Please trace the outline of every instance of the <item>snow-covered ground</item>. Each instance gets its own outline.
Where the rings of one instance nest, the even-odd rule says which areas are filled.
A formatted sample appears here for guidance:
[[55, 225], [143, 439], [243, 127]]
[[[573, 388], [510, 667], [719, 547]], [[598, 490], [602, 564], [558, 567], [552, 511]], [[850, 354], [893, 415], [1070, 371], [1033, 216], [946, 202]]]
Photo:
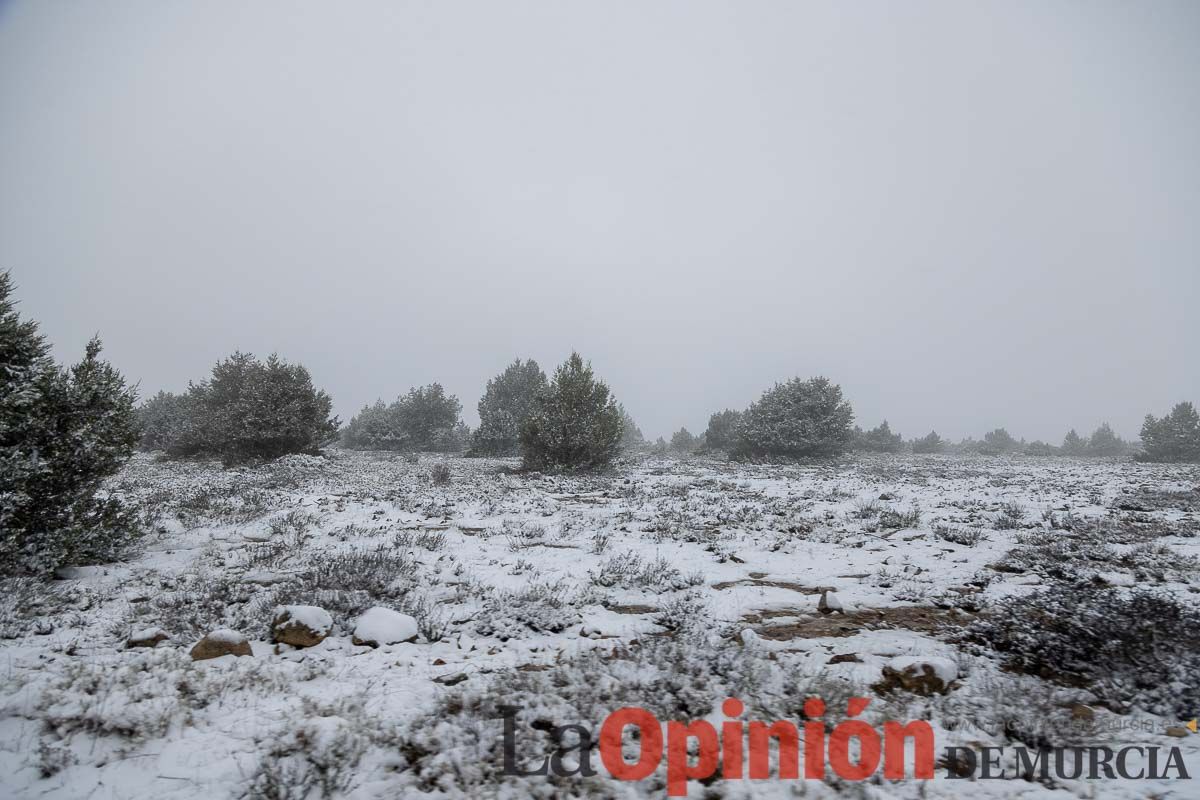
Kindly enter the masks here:
[[[1052, 544], [1062, 526], [1092, 526], [1107, 548], [1070, 567], [1111, 586], [1159, 586], [1185, 603], [1200, 604], [1200, 468], [1051, 458], [866, 457], [813, 466], [738, 465], [710, 459], [628, 461], [605, 476], [564, 477], [514, 473], [515, 461], [333, 452], [327, 458], [291, 457], [251, 470], [137, 456], [117, 480], [117, 490], [144, 503], [153, 530], [139, 557], [123, 564], [72, 570], [47, 591], [34, 582], [7, 582], [0, 608], [0, 797], [88, 798], [665, 796], [662, 773], [636, 784], [599, 775], [553, 779], [503, 776], [500, 704], [521, 706], [518, 751], [523, 765], [537, 763], [549, 746], [532, 721], [597, 729], [605, 714], [627, 704], [648, 707], [663, 720], [723, 719], [723, 699], [738, 696], [751, 719], [799, 721], [804, 697], [822, 695], [836, 726], [851, 695], [872, 698], [863, 720], [930, 719], [939, 747], [1041, 741], [1178, 746], [1193, 780], [948, 780], [941, 769], [932, 781], [692, 781], [691, 795], [731, 797], [1200, 797], [1200, 735], [1179, 735], [1182, 721], [1133, 708], [1114, 714], [1083, 687], [1068, 688], [1000, 669], [994, 654], [959, 641], [959, 631], [995, 598], [1033, 592], [1064, 566]], [[926, 661], [950, 689], [930, 697], [874, 690], [885, 668]], [[276, 645], [271, 629], [279, 606], [291, 606], [296, 625], [333, 626], [314, 647]], [[213, 631], [235, 631], [248, 639], [253, 656], [192, 660], [191, 647]], [[434, 486], [429, 469], [445, 460], [451, 483]], [[157, 627], [168, 637], [153, 647], [126, 647], [131, 638], [152, 642]], [[393, 642], [356, 645], [357, 633]]]

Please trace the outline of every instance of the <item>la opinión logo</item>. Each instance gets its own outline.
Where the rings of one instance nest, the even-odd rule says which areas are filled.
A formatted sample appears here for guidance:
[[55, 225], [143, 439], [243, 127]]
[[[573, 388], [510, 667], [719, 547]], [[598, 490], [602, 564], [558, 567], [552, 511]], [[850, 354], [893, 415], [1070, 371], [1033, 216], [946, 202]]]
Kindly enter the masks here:
[[[516, 776], [592, 777], [598, 774], [591, 758], [596, 750], [607, 773], [616, 780], [641, 781], [656, 773], [665, 760], [668, 797], [686, 796], [689, 780], [792, 780], [825, 778], [829, 772], [847, 781], [862, 781], [881, 771], [886, 780], [935, 778], [935, 735], [928, 721], [885, 721], [879, 730], [858, 717], [869, 706], [870, 698], [854, 697], [847, 702], [847, 718], [827, 731], [823, 699], [806, 699], [802, 726], [787, 720], [770, 722], [740, 719], [746, 708], [738, 698], [726, 698], [720, 709], [728, 719], [717, 725], [704, 720], [662, 722], [651, 712], [641, 707], [623, 707], [607, 715], [596, 737], [584, 724], [556, 725], [541, 719], [532, 723], [533, 732], [550, 737], [555, 749], [536, 764], [518, 764], [518, 706], [502, 704], [504, 775]], [[1051, 773], [1072, 778], [1190, 778], [1178, 748], [1128, 747], [1115, 750], [1109, 747], [1011, 748], [1018, 766], [1015, 776], [1044, 777]], [[969, 748], [948, 747], [942, 763], [946, 778], [1010, 779], [1015, 775], [1000, 768], [1006, 748], [983, 748], [979, 755]], [[627, 760], [623, 743], [628, 728], [635, 728], [638, 747], [635, 760]], [[772, 773], [772, 751], [777, 769]]]

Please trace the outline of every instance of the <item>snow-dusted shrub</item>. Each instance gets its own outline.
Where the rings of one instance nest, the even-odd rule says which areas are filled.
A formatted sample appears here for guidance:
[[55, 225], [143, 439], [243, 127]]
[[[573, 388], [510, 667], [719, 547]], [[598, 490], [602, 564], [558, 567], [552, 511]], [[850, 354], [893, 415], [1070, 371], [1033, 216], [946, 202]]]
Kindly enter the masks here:
[[937, 538], [964, 546], [973, 546], [987, 539], [986, 535], [982, 529], [978, 528], [940, 524], [934, 526], [933, 531]]
[[1181, 402], [1173, 407], [1170, 413], [1160, 419], [1148, 414], [1143, 423], [1140, 433], [1143, 451], [1139, 460], [1158, 462], [1200, 462], [1200, 416], [1191, 402]]
[[1030, 595], [1000, 599], [964, 632], [966, 639], [995, 650], [1009, 669], [1069, 685], [1085, 686], [1116, 711], [1126, 712], [1134, 705], [1152, 713], [1187, 719], [1200, 704], [1200, 688], [1194, 678], [1200, 671], [1200, 611], [1165, 592], [1141, 588], [1121, 589], [1082, 583], [1055, 585]]
[[985, 455], [999, 455], [1017, 452], [1022, 445], [1003, 428], [998, 428], [986, 433], [982, 442], [978, 443], [976, 448], [979, 453]]
[[[344, 621], [374, 606], [401, 603], [417, 583], [416, 564], [410, 555], [393, 547], [382, 545], [370, 550], [357, 549], [330, 553], [313, 552], [299, 569], [286, 580], [255, 596], [253, 607], [253, 623], [264, 627], [269, 621], [257, 609], [270, 609], [277, 605], [307, 604], [318, 605], [334, 614], [339, 621]], [[243, 627], [247, 630], [258, 630], [249, 626], [249, 622]]]
[[430, 480], [433, 485], [438, 486], [445, 486], [450, 484], [451, 480], [451, 471], [449, 465], [443, 462], [440, 462], [433, 465], [430, 470]]
[[823, 376], [808, 380], [794, 379], [769, 389], [742, 416], [738, 429], [738, 444], [735, 455], [754, 457], [820, 457], [837, 455], [845, 451], [852, 439], [853, 410], [842, 395], [841, 388]]
[[517, 591], [496, 591], [486, 597], [475, 625], [475, 632], [484, 636], [493, 636], [503, 641], [524, 636], [530, 631], [544, 633], [558, 633], [582, 621], [581, 615], [573, 603], [567, 586], [562, 581], [553, 583], [533, 583]]
[[659, 610], [653, 617], [653, 621], [668, 631], [681, 632], [705, 630], [711, 627], [711, 609], [707, 602], [698, 592], [692, 591], [669, 598], [663, 602]]
[[1021, 527], [1025, 516], [1025, 510], [1019, 503], [1013, 502], [1006, 502], [1001, 504], [1000, 511], [995, 522], [995, 526], [997, 530], [1013, 530]]
[[308, 370], [299, 364], [290, 364], [274, 354], [262, 361], [247, 353], [237, 352], [213, 367], [209, 380], [191, 386], [182, 397], [151, 400], [149, 416], [162, 422], [153, 431], [156, 444], [174, 457], [208, 456], [219, 457], [228, 464], [257, 459], [273, 459], [287, 454], [302, 453], [314, 454], [334, 439], [339, 425], [337, 418], [331, 416], [332, 400], [325, 392], [315, 389]]
[[533, 410], [522, 429], [520, 440], [524, 467], [531, 470], [592, 469], [605, 467], [619, 454], [623, 432], [621, 413], [606, 384], [594, 377], [590, 363], [585, 363], [578, 353], [574, 353], [556, 370], [553, 380], [538, 394]]
[[546, 387], [546, 377], [537, 362], [531, 359], [523, 362], [519, 358], [505, 369], [503, 373], [488, 381], [485, 392], [478, 404], [480, 424], [473, 434], [470, 455], [489, 456], [501, 456], [514, 455], [519, 451], [520, 432], [533, 407], [537, 395]]
[[137, 439], [133, 392], [114, 368], [99, 358], [101, 343], [95, 338], [88, 343], [83, 361], [66, 370], [52, 361], [47, 342], [38, 332], [36, 322], [21, 319], [10, 296], [13, 288], [9, 273], [0, 273], [0, 574], [47, 574], [63, 564], [113, 560], [139, 535], [135, 516], [117, 498], [104, 491], [104, 484], [130, 457]]
[[593, 583], [607, 588], [642, 589], [657, 592], [663, 592], [688, 588], [703, 582], [703, 577], [698, 575], [684, 576], [682, 572], [660, 555], [651, 560], [647, 560], [634, 551], [626, 551], [606, 559], [590, 576]]
[[341, 439], [347, 447], [362, 450], [397, 450], [443, 452], [459, 452], [465, 448], [470, 433], [460, 419], [462, 406], [456, 396], [447, 394], [438, 382], [424, 387], [414, 388], [391, 404], [385, 405], [380, 401], [366, 407], [350, 421]]

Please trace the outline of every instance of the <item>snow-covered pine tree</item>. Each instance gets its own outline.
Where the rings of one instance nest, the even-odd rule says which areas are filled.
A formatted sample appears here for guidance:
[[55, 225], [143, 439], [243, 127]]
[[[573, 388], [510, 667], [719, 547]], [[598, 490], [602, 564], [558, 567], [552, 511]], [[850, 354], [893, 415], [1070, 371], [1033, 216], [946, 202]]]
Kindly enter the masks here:
[[0, 573], [44, 575], [63, 565], [108, 560], [118, 556], [137, 534], [133, 513], [103, 491], [104, 480], [116, 473], [131, 455], [137, 438], [133, 392], [113, 366], [99, 359], [100, 340], [90, 340], [82, 362], [66, 370], [55, 364], [35, 322], [21, 319], [11, 298], [11, 275], [0, 273]]
[[849, 446], [852, 438], [853, 410], [843, 397], [840, 387], [822, 376], [806, 380], [796, 378], [767, 390], [743, 415], [738, 427], [737, 456], [773, 456], [794, 457], [831, 456], [840, 454]]
[[530, 359], [523, 362], [519, 358], [506, 368], [504, 372], [489, 380], [484, 394], [478, 404], [480, 424], [473, 434], [470, 455], [489, 456], [503, 456], [516, 454], [519, 450], [521, 429], [532, 409], [537, 396], [546, 386], [546, 376], [536, 361]]
[[521, 450], [525, 468], [530, 469], [591, 469], [605, 467], [618, 455], [623, 432], [621, 413], [607, 386], [595, 377], [590, 363], [585, 363], [578, 353], [573, 354], [557, 369], [553, 379], [538, 396], [534, 409], [526, 421], [521, 434]]

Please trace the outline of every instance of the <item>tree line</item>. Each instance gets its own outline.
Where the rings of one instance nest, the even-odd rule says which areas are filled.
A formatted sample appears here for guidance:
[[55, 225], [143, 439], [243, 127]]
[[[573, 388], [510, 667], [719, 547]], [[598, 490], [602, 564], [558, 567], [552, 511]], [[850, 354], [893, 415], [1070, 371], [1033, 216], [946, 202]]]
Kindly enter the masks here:
[[[1071, 430], [1060, 447], [1016, 440], [1003, 427], [951, 446], [935, 432], [907, 443], [884, 422], [868, 432], [854, 426], [854, 412], [838, 385], [823, 377], [778, 382], [744, 410], [715, 412], [700, 437], [681, 429], [670, 440], [649, 443], [607, 385], [578, 353], [572, 353], [548, 378], [534, 360], [516, 360], [489, 382], [478, 405], [480, 425], [472, 432], [461, 421], [461, 403], [437, 384], [412, 389], [388, 405], [380, 401], [361, 410], [343, 429], [328, 394], [315, 386], [307, 369], [274, 355], [263, 360], [239, 351], [215, 365], [208, 376], [179, 393], [160, 392], [137, 407], [136, 392], [112, 365], [100, 359], [101, 341], [92, 339], [80, 364], [65, 368], [54, 361], [36, 323], [20, 318], [8, 273], [0, 273], [0, 573], [43, 573], [63, 564], [113, 560], [138, 528], [134, 513], [103, 487], [139, 446], [177, 458], [217, 458], [228, 464], [272, 459], [289, 454], [317, 453], [340, 438], [345, 447], [368, 450], [465, 452], [477, 456], [519, 455], [527, 470], [588, 470], [606, 467], [625, 450], [724, 452], [735, 458], [763, 460], [835, 457], [849, 451], [936, 453], [950, 451], [998, 454], [1113, 456], [1131, 449], [1105, 423], [1085, 439]], [[1200, 418], [1191, 403], [1182, 402], [1161, 418], [1146, 415], [1137, 457], [1151, 461], [1200, 462]]]

